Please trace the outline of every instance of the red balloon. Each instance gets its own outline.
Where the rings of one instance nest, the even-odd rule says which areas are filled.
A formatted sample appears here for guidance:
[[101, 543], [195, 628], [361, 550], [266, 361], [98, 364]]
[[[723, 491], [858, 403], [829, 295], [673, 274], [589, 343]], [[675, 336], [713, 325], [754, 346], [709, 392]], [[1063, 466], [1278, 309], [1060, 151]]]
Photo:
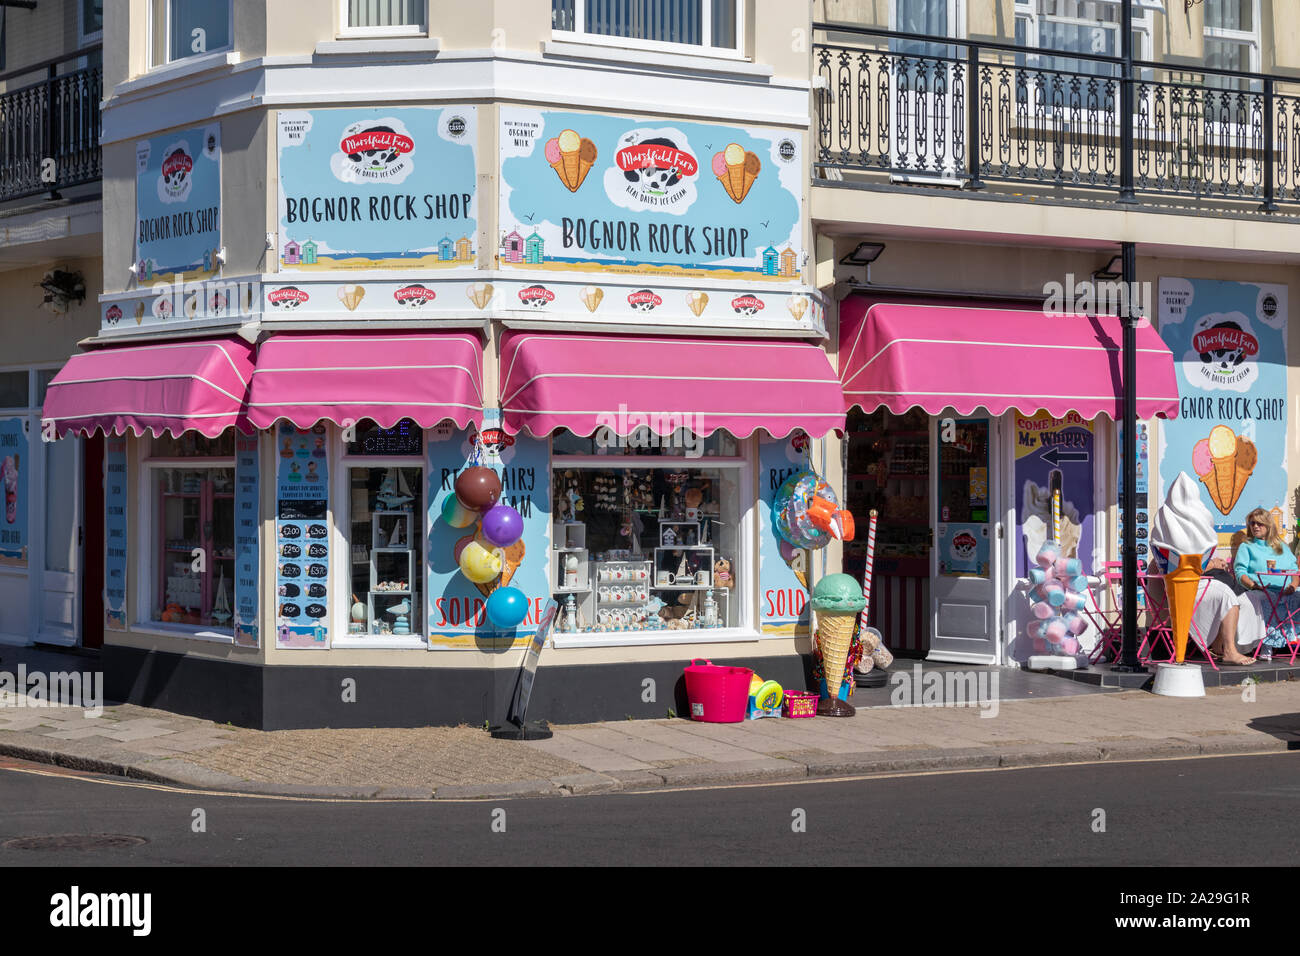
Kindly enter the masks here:
[[484, 511], [492, 507], [500, 499], [502, 488], [500, 479], [492, 469], [482, 466], [474, 466], [464, 470], [455, 480], [454, 491], [457, 498], [466, 508], [478, 512]]

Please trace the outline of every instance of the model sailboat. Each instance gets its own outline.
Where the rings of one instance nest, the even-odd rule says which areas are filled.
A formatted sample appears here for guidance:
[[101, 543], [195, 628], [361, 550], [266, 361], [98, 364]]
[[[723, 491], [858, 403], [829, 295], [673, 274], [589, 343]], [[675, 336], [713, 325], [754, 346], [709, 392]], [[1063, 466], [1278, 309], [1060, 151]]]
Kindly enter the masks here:
[[401, 469], [388, 469], [382, 481], [376, 499], [386, 510], [402, 510], [414, 497]]
[[218, 581], [215, 598], [211, 614], [212, 618], [217, 624], [225, 625], [232, 617], [229, 602], [227, 584], [224, 575], [224, 569], [222, 569]]

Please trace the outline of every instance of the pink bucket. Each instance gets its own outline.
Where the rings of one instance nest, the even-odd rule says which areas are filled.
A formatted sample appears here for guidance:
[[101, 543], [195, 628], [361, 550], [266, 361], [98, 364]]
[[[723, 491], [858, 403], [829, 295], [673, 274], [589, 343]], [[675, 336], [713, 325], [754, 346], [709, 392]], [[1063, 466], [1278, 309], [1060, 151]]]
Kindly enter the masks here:
[[713, 665], [710, 661], [693, 660], [684, 670], [691, 719], [704, 722], [742, 722], [745, 718], [753, 672], [749, 668]]

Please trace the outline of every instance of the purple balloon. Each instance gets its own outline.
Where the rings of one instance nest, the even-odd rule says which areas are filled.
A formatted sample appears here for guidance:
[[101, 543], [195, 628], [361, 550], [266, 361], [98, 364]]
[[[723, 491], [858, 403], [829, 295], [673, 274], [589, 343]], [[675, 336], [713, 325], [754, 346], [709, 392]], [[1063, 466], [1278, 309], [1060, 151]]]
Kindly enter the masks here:
[[507, 505], [497, 504], [484, 513], [482, 519], [482, 536], [497, 547], [506, 547], [513, 544], [521, 538], [524, 530], [522, 518], [518, 511]]

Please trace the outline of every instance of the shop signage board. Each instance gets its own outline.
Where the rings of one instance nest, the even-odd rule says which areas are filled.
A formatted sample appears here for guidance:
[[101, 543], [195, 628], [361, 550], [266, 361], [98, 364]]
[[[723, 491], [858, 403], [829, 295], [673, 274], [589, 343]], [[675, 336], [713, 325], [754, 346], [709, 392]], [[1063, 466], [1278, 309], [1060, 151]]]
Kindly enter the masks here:
[[426, 271], [475, 267], [478, 254], [476, 182], [476, 109], [470, 106], [364, 108], [280, 111], [278, 117], [279, 195], [278, 271], [369, 269], [415, 269]]
[[28, 486], [27, 475], [30, 469], [27, 419], [15, 417], [0, 420], [0, 485], [3, 489], [4, 511], [0, 523], [0, 564], [25, 567], [28, 562], [28, 536], [27, 532]]
[[795, 132], [505, 106], [501, 108], [499, 214], [501, 234], [497, 251], [501, 268], [557, 277], [573, 271], [602, 273], [626, 285], [637, 276], [661, 277], [680, 276], [740, 279], [755, 286], [799, 282], [803, 264], [801, 205], [804, 177], [799, 138]]
[[1062, 503], [1062, 533], [1065, 556], [1080, 558], [1085, 575], [1093, 573], [1095, 560], [1093, 527], [1095, 436], [1093, 423], [1073, 412], [1059, 419], [1041, 410], [1031, 415], [1015, 414], [1015, 489], [1018, 530], [1016, 556], [1017, 577], [1025, 577], [1043, 543], [1050, 537], [1052, 525], [1052, 492], [1060, 489]]
[[277, 467], [276, 576], [276, 643], [278, 648], [323, 649], [328, 647], [329, 567], [328, 457], [326, 427], [320, 423], [310, 429], [302, 429], [282, 420], [275, 431]]
[[485, 410], [483, 464], [495, 470], [502, 481], [502, 502], [518, 510], [524, 522], [523, 554], [507, 554], [508, 584], [525, 594], [529, 607], [527, 618], [513, 631], [497, 631], [486, 617], [486, 604], [491, 585], [476, 586], [461, 573], [453, 555], [459, 540], [474, 537], [476, 525], [463, 529], [451, 528], [440, 515], [448, 497], [454, 495], [454, 480], [472, 459], [475, 430], [460, 431], [446, 423], [426, 433], [429, 526], [426, 577], [430, 649], [475, 648], [482, 642], [518, 641], [523, 644], [534, 634], [550, 600], [549, 561], [551, 499], [550, 452], [548, 441], [523, 434], [507, 436], [499, 430], [499, 411]]
[[248, 277], [206, 277], [201, 273], [184, 272], [143, 284], [146, 288], [105, 297], [101, 302], [101, 337], [128, 337], [137, 332], [155, 333], [163, 328], [182, 329], [189, 332], [202, 328], [223, 328], [240, 325], [255, 318], [261, 306], [263, 294], [261, 280]]
[[1246, 515], [1256, 507], [1284, 509], [1288, 499], [1287, 470], [1287, 355], [1288, 289], [1285, 285], [1163, 277], [1159, 286], [1159, 333], [1173, 352], [1180, 398], [1178, 418], [1162, 422], [1159, 464], [1160, 488], [1163, 495], [1181, 471], [1197, 479], [1202, 499], [1212, 514], [1223, 546], [1243, 527]]
[[237, 434], [235, 441], [235, 580], [234, 639], [236, 645], [255, 648], [259, 646], [259, 636], [260, 524], [259, 437]]
[[[1148, 538], [1150, 518], [1149, 495], [1149, 477], [1151, 473], [1150, 439], [1151, 431], [1148, 422], [1138, 421], [1136, 430], [1134, 454], [1136, 463], [1136, 497], [1137, 505], [1136, 528], [1136, 545], [1139, 567], [1146, 566], [1149, 553]], [[1123, 467], [1124, 427], [1120, 422], [1117, 426], [1117, 505], [1117, 548], [1122, 550], [1124, 527], [1123, 501], [1124, 497], [1124, 471]], [[1145, 594], [1138, 594], [1139, 604], [1145, 603]]]
[[791, 562], [782, 557], [781, 541], [773, 526], [772, 507], [778, 490], [790, 476], [809, 467], [807, 435], [798, 429], [785, 438], [775, 439], [760, 433], [759, 450], [759, 533], [759, 632], [766, 637], [807, 636], [810, 632], [809, 592], [805, 583], [810, 577], [810, 554], [804, 549], [793, 550]]
[[975, 575], [988, 578], [990, 571], [990, 545], [987, 523], [948, 522], [938, 524], [937, 530], [939, 573], [946, 575]]
[[112, 629], [125, 629], [128, 524], [127, 519], [127, 439], [123, 436], [109, 436], [105, 443], [105, 572], [105, 591], [104, 595], [105, 627]]
[[220, 224], [221, 197], [220, 192], [221, 139], [219, 123], [166, 134], [136, 143], [136, 231], [135, 242], [136, 282], [151, 286], [157, 280], [166, 281], [183, 272], [193, 281], [212, 277], [218, 269], [217, 252], [222, 248]]

